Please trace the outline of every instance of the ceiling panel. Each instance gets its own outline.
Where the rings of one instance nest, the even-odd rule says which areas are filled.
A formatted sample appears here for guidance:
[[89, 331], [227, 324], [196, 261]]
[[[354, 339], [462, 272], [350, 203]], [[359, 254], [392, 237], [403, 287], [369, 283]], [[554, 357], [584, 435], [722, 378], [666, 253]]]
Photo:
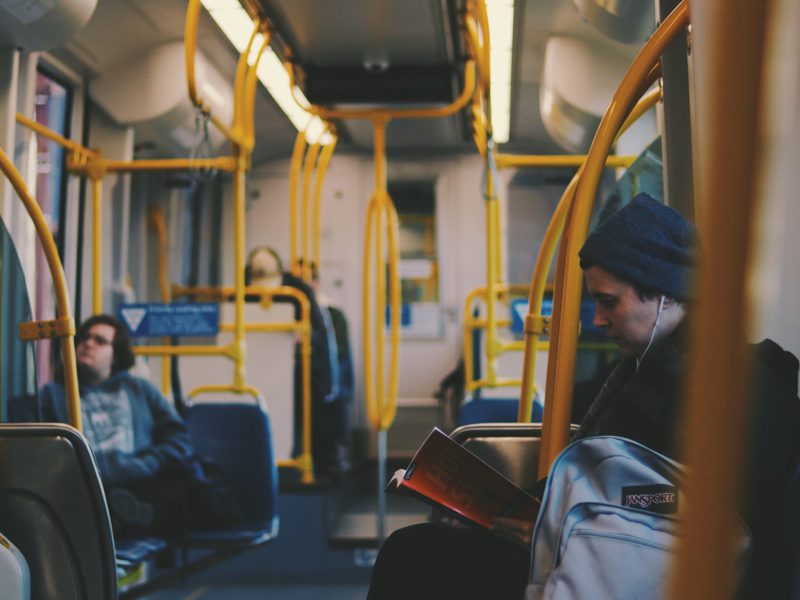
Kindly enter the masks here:
[[[369, 102], [387, 105], [429, 104], [440, 105], [453, 99], [459, 93], [464, 52], [457, 14], [465, 0], [256, 0], [279, 31], [277, 47], [291, 47], [307, 78], [299, 82], [316, 102], [333, 105]], [[544, 51], [548, 37], [554, 34], [598, 40], [603, 36], [582, 20], [571, 0], [516, 0], [511, 141], [504, 147], [515, 152], [542, 153], [559, 151], [543, 127], [539, 113], [539, 97]], [[182, 38], [186, 6], [186, 0], [100, 0], [96, 12], [86, 28], [67, 45], [67, 53], [76, 58], [89, 78], [134, 58], [152, 45]], [[434, 148], [442, 151], [473, 152], [466, 118], [463, 113], [454, 117], [406, 122], [398, 118], [391, 123], [387, 142], [390, 149]], [[259, 87], [256, 105], [257, 144], [253, 162], [290, 154], [295, 131], [264, 88]], [[232, 81], [237, 53], [203, 10], [198, 35], [199, 46], [215, 66]], [[338, 124], [341, 131], [340, 151], [371, 152], [372, 130], [367, 121], [345, 121]]]

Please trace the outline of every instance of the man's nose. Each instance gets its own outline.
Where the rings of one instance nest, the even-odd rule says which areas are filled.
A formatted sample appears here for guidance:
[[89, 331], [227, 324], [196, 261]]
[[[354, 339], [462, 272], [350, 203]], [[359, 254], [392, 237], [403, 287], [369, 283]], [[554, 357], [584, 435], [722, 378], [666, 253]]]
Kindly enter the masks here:
[[596, 305], [595, 308], [593, 320], [593, 325], [596, 327], [608, 327], [609, 324], [608, 319], [603, 310], [599, 305]]

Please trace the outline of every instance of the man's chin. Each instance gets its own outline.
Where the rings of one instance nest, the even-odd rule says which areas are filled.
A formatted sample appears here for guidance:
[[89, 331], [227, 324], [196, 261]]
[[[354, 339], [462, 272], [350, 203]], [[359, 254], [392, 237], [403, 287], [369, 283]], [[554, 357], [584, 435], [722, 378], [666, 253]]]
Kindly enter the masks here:
[[97, 374], [95, 370], [90, 366], [84, 363], [78, 362], [77, 365], [77, 370], [78, 376], [80, 380], [92, 380], [96, 378]]

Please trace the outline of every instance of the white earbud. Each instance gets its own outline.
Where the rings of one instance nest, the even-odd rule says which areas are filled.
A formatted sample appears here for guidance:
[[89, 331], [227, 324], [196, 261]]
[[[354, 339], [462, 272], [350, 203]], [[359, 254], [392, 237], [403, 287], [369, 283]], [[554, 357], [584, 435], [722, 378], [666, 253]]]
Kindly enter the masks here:
[[659, 324], [661, 315], [663, 311], [666, 298], [664, 295], [661, 295], [659, 302], [656, 319], [653, 327], [649, 341], [643, 352], [640, 357], [636, 358], [636, 368], [637, 373], [641, 362], [654, 341], [656, 330]]

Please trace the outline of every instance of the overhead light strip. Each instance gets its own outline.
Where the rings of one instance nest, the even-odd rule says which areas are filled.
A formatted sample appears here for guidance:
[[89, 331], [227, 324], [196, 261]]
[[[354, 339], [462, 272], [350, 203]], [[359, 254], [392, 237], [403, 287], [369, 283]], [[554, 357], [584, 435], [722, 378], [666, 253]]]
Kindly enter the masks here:
[[498, 143], [508, 142], [510, 131], [511, 103], [512, 57], [514, 26], [514, 0], [486, 0], [486, 5], [490, 30], [491, 108], [491, 115], [493, 130], [493, 139]]
[[[298, 131], [305, 131], [308, 142], [327, 144], [333, 141], [332, 136], [326, 132], [324, 123], [317, 117], [313, 117], [300, 107], [293, 96], [289, 81], [289, 77], [281, 61], [272, 48], [267, 47], [257, 69], [258, 79]], [[240, 54], [246, 49], [254, 26], [253, 22], [238, 0], [201, 0], [201, 3]], [[251, 59], [254, 59], [258, 49], [263, 41], [263, 35], [258, 33], [251, 48]], [[299, 101], [309, 105], [302, 91], [295, 85], [295, 95]]]

